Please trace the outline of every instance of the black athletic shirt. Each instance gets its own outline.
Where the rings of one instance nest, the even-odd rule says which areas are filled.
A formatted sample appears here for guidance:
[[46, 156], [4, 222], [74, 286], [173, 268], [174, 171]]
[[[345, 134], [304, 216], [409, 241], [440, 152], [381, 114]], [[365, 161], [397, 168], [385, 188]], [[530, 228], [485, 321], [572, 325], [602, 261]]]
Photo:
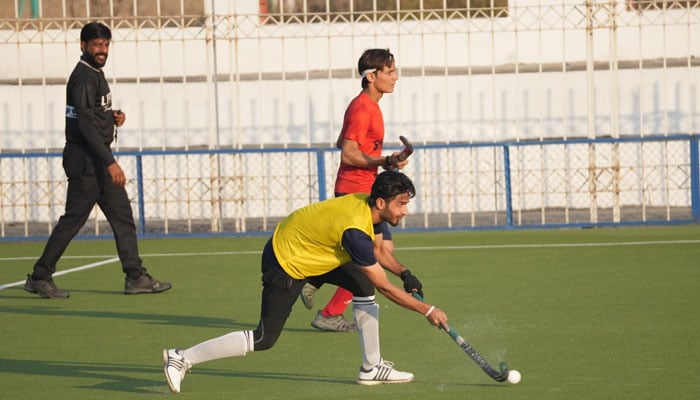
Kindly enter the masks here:
[[93, 67], [82, 57], [71, 74], [67, 85], [66, 104], [66, 126], [65, 133], [67, 142], [79, 144], [99, 158], [107, 166], [115, 162], [110, 149], [114, 133], [114, 119], [112, 108], [111, 92], [108, 84], [101, 69]]

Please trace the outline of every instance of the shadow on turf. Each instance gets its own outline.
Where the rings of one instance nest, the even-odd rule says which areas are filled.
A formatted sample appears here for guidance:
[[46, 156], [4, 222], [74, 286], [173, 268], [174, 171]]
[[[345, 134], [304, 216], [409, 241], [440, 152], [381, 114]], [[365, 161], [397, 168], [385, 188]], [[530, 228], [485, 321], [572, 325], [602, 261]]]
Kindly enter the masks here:
[[[2, 306], [0, 309], [0, 314], [21, 314], [35, 316], [76, 317], [140, 321], [144, 323], [158, 325], [170, 325], [180, 327], [186, 326], [224, 328], [231, 331], [240, 330], [255, 330], [258, 324], [252, 323], [238, 323], [231, 319], [188, 315], [153, 314], [120, 312], [93, 310], [78, 310], [66, 309], [54, 306]], [[328, 333], [309, 328], [299, 328], [285, 327], [283, 331], [290, 332], [309, 332]], [[54, 300], [49, 300], [37, 298], [38, 301], [52, 303]], [[54, 301], [59, 302], [65, 302], [70, 300], [56, 300]]]
[[[75, 388], [118, 392], [141, 393], [169, 393], [164, 377], [157, 379], [137, 378], [125, 375], [137, 374], [150, 376], [155, 373], [162, 374], [160, 366], [140, 366], [99, 363], [60, 361], [24, 360], [0, 358], [0, 375], [7, 379], [8, 374], [71, 378], [75, 378], [80, 382], [87, 380], [98, 381], [91, 385], [78, 383]], [[324, 383], [347, 385], [356, 385], [356, 380], [337, 377], [295, 373], [273, 372], [236, 371], [206, 368], [198, 368], [191, 374], [230, 378], [276, 380], [287, 380], [301, 383], [305, 382]], [[453, 382], [448, 385], [473, 387], [480, 386], [504, 386], [495, 384], [481, 384], [457, 383]], [[428, 384], [432, 382], [422, 382]]]
[[151, 374], [158, 370], [153, 367], [133, 366], [98, 363], [24, 360], [0, 358], [0, 373], [6, 377], [8, 373], [23, 375], [42, 375], [50, 377], [76, 378], [80, 381], [91, 380], [102, 381], [91, 385], [75, 386], [79, 388], [138, 393], [157, 393], [168, 392], [165, 380], [143, 379], [120, 375], [121, 374]]
[[[358, 386], [354, 375], [356, 370], [351, 367], [348, 372], [348, 378], [342, 378], [327, 376], [294, 373], [278, 372], [263, 372], [235, 371], [200, 368], [196, 367], [192, 369], [191, 374], [198, 374], [212, 376], [231, 378], [259, 379], [278, 380], [287, 380], [297, 382], [318, 382]], [[508, 385], [494, 383], [483, 384], [475, 383], [453, 382], [448, 383], [442, 382], [419, 381], [413, 381], [420, 384], [447, 384], [451, 386], [482, 387], [504, 387]]]
[[[155, 373], [162, 375], [161, 367], [133, 366], [101, 363], [23, 360], [0, 358], [0, 373], [5, 377], [9, 374], [70, 378], [74, 378], [80, 381], [88, 380], [97, 382], [91, 385], [85, 384], [77, 384], [76, 388], [119, 392], [142, 393], [169, 393], [165, 379], [155, 379], [137, 378], [123, 375], [130, 374], [151, 375]], [[195, 374], [229, 378], [280, 380], [287, 380], [297, 382], [320, 382], [338, 384], [355, 384], [354, 380], [335, 377], [294, 373], [274, 372], [245, 372], [205, 368], [196, 370]]]
[[[70, 304], [70, 299], [51, 300], [43, 299], [36, 295], [27, 293], [20, 287], [0, 291], [0, 299], [34, 299], [41, 304], [46, 304], [46, 306], [0, 306], [0, 314], [5, 313], [32, 315], [101, 318], [135, 320], [146, 323], [162, 325], [206, 327], [220, 327], [232, 330], [253, 330], [257, 327], [257, 323], [236, 323], [233, 319], [187, 315], [150, 314], [140, 313], [128, 313], [93, 310], [72, 310], [59, 307], [60, 304]], [[309, 328], [293, 328], [287, 326], [283, 329], [289, 332], [319, 332], [318, 330]], [[123, 292], [98, 292], [102, 293], [114, 293], [124, 296]], [[72, 290], [73, 293], [81, 291]], [[96, 291], [83, 291], [87, 293]]]
[[148, 324], [182, 326], [209, 327], [221, 327], [233, 330], [255, 329], [256, 325], [236, 323], [231, 319], [197, 316], [185, 315], [156, 314], [120, 312], [96, 310], [78, 310], [66, 309], [58, 307], [26, 306], [4, 306], [0, 308], [0, 313], [5, 313], [22, 314], [34, 316], [47, 316], [92, 318], [125, 320], [140, 321]]

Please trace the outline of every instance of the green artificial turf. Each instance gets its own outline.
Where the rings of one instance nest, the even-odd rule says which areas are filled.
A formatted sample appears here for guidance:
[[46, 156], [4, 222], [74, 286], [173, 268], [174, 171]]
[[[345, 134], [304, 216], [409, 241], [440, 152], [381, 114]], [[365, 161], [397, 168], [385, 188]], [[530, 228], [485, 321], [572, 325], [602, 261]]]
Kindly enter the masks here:
[[[395, 234], [396, 254], [424, 283], [425, 299], [446, 311], [453, 327], [495, 366], [503, 360], [523, 374], [520, 385], [497, 384], [479, 369], [446, 334], [429, 325], [421, 315], [407, 311], [380, 296], [382, 355], [416, 376], [413, 384], [364, 387], [354, 383], [361, 360], [357, 335], [319, 332], [308, 325], [317, 310], [308, 311], [298, 302], [277, 345], [269, 351], [197, 365], [187, 375], [179, 397], [185, 399], [582, 399], [695, 399], [700, 391], [698, 333], [700, 329], [700, 226], [673, 227]], [[72, 292], [69, 300], [44, 300], [15, 286], [0, 290], [0, 388], [1, 398], [110, 399], [160, 398], [170, 394], [162, 373], [161, 349], [191, 345], [239, 329], [254, 329], [258, 322], [260, 289], [259, 254], [266, 238], [148, 239], [139, 242], [145, 265], [156, 278], [173, 281], [173, 290], [157, 295], [123, 296], [123, 275], [117, 262], [56, 277], [56, 283]], [[0, 286], [23, 280], [43, 247], [43, 242], [13, 243], [0, 243]], [[116, 257], [113, 241], [75, 241], [59, 264], [59, 272]], [[315, 305], [322, 307], [335, 289], [329, 285], [318, 292]]]

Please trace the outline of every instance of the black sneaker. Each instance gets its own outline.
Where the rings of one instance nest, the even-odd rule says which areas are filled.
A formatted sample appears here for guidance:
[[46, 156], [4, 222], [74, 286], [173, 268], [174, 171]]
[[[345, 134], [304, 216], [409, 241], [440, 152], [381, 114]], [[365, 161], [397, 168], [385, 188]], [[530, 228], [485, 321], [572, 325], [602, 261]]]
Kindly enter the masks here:
[[69, 291], [63, 290], [57, 287], [52, 278], [41, 280], [32, 280], [31, 275], [27, 274], [27, 279], [23, 287], [25, 291], [39, 295], [43, 298], [55, 299], [68, 298], [70, 294]]
[[165, 291], [171, 288], [172, 286], [170, 282], [162, 282], [154, 279], [147, 273], [143, 273], [139, 278], [135, 279], [129, 278], [128, 275], [125, 279], [125, 287], [124, 294], [157, 293]]

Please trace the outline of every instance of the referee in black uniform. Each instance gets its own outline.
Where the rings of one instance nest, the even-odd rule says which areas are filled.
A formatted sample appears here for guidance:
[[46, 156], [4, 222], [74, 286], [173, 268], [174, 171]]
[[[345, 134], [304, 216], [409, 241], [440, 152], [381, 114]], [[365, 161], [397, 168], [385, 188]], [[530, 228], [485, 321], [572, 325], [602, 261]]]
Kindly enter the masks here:
[[69, 298], [69, 292], [57, 287], [52, 278], [57, 262], [71, 241], [86, 222], [95, 204], [102, 210], [112, 229], [125, 278], [125, 294], [162, 292], [171, 288], [171, 283], [156, 280], [147, 273], [138, 254], [136, 229], [130, 204], [125, 188], [126, 176], [112, 154], [110, 146], [114, 139], [115, 128], [125, 123], [125, 114], [119, 110], [113, 110], [111, 92], [102, 70], [107, 60], [112, 31], [104, 24], [93, 22], [85, 25], [81, 30], [80, 43], [82, 54], [68, 81], [66, 104], [66, 142], [63, 153], [63, 167], [68, 179], [67, 197], [65, 211], [54, 228], [42, 254], [34, 266], [32, 275], [28, 275], [23, 289], [46, 298]]

